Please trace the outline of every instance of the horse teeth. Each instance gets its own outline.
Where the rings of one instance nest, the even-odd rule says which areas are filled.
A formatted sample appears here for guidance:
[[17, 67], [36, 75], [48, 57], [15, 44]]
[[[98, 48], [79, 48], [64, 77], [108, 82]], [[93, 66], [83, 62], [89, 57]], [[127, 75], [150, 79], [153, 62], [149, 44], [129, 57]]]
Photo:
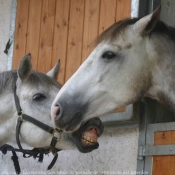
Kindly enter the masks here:
[[87, 137], [87, 140], [90, 141], [90, 137]]
[[91, 145], [92, 145], [97, 142], [97, 138], [96, 137], [92, 137], [83, 135], [82, 138], [82, 139], [84, 143], [84, 144]]

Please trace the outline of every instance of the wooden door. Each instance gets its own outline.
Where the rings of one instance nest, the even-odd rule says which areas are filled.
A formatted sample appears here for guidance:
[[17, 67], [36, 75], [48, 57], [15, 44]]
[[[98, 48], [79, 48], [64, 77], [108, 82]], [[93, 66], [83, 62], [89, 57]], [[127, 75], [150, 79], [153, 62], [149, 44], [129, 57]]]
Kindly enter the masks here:
[[[88, 56], [93, 49], [92, 44], [96, 37], [115, 22], [124, 18], [130, 17], [131, 11], [131, 0], [17, 0], [17, 11], [15, 33], [13, 68], [17, 68], [20, 60], [26, 53], [31, 53], [32, 57], [32, 62], [34, 69], [45, 73], [51, 69], [60, 58], [61, 66], [58, 81], [63, 84], [66, 82]], [[119, 111], [125, 111], [124, 107]]]
[[[154, 156], [153, 159], [153, 170], [152, 175], [175, 175], [175, 155], [164, 155], [162, 156]], [[158, 131], [160, 132], [155, 132], [154, 140], [154, 144], [155, 146], [162, 145], [175, 145], [175, 131]], [[169, 149], [171, 149], [170, 147]]]
[[162, 123], [150, 124], [147, 126], [146, 139], [146, 145], [140, 147], [144, 148], [141, 153], [145, 158], [143, 159], [145, 163], [143, 170], [143, 172], [147, 175], [174, 175], [175, 173], [175, 165], [174, 167], [175, 161], [175, 122], [169, 122], [165, 123]]

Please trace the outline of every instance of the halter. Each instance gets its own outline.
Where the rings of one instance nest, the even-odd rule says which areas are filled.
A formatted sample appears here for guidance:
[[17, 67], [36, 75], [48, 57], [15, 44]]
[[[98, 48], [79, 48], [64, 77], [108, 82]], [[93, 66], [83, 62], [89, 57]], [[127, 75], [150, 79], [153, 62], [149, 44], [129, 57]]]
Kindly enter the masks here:
[[[33, 156], [34, 158], [38, 157], [39, 158], [38, 161], [41, 162], [42, 162], [44, 155], [44, 154], [48, 154], [51, 152], [54, 156], [53, 160], [52, 161], [48, 167], [48, 171], [49, 170], [52, 168], [56, 161], [58, 157], [58, 152], [62, 150], [55, 148], [56, 144], [61, 138], [62, 131], [56, 128], [53, 128], [43, 123], [28, 115], [24, 114], [23, 113], [21, 108], [19, 99], [16, 93], [16, 86], [15, 84], [14, 91], [14, 98], [18, 116], [19, 116], [17, 121], [16, 130], [16, 141], [19, 148], [20, 149], [16, 149], [11, 146], [6, 144], [1, 147], [0, 148], [1, 152], [2, 151], [5, 155], [7, 151], [12, 151], [13, 154], [12, 159], [16, 159], [14, 162], [15, 169], [17, 174], [20, 174], [20, 169], [18, 161], [18, 159], [15, 152], [21, 152], [23, 153], [23, 157], [26, 158]], [[23, 149], [23, 146], [22, 148], [19, 136], [20, 138], [20, 131], [22, 123], [26, 121], [27, 121], [37, 126], [52, 135], [52, 139], [49, 147], [45, 149], [46, 148], [34, 148], [31, 150]], [[57, 134], [55, 133], [58, 133], [58, 137], [54, 136]]]

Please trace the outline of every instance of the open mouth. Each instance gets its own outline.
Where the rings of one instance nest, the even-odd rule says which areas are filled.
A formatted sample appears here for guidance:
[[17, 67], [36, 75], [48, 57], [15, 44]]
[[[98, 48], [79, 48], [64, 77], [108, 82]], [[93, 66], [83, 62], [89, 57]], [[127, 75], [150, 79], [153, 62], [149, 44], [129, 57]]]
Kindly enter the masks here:
[[92, 128], [88, 129], [88, 130], [83, 132], [82, 135], [82, 141], [84, 145], [93, 145], [97, 143], [97, 140], [99, 136], [97, 133], [98, 133], [96, 128]]
[[103, 131], [103, 125], [100, 119], [98, 118], [94, 118], [87, 121], [87, 122], [82, 125], [81, 126], [77, 131], [73, 132], [72, 137], [73, 135], [73, 139], [79, 151], [84, 153], [91, 152], [93, 150], [98, 148], [99, 146], [98, 139], [101, 135]]

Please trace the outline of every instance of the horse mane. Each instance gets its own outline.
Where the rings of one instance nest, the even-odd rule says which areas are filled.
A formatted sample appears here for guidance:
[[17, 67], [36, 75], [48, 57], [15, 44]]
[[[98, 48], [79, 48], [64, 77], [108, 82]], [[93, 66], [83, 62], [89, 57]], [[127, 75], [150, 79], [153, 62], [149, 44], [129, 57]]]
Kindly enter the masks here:
[[[127, 26], [132, 25], [137, 22], [140, 18], [131, 18], [133, 19], [127, 18], [129, 19], [122, 20], [115, 23], [110, 27], [104, 31], [97, 37], [95, 41], [95, 45], [97, 45], [101, 43], [103, 41], [114, 41], [118, 34], [119, 35]], [[150, 34], [150, 37], [153, 34], [167, 35], [172, 41], [175, 41], [175, 28], [167, 25], [162, 21], [158, 20], [154, 28]]]
[[14, 89], [16, 83], [15, 83], [17, 75], [17, 72], [15, 71], [6, 71], [1, 73], [0, 74], [0, 93], [5, 89], [8, 87], [11, 87], [9, 88]]
[[[46, 87], [46, 89], [50, 85], [57, 86], [55, 87], [61, 88], [62, 85], [55, 80], [44, 74], [39, 72], [35, 72], [33, 71], [27, 80], [27, 82], [25, 82], [31, 86], [31, 87], [34, 86], [32, 87], [36, 86], [35, 87], [40, 85]], [[0, 93], [9, 86], [12, 91], [13, 91], [14, 88], [16, 83], [17, 75], [17, 70], [13, 70], [11, 71], [7, 71], [0, 73]]]

